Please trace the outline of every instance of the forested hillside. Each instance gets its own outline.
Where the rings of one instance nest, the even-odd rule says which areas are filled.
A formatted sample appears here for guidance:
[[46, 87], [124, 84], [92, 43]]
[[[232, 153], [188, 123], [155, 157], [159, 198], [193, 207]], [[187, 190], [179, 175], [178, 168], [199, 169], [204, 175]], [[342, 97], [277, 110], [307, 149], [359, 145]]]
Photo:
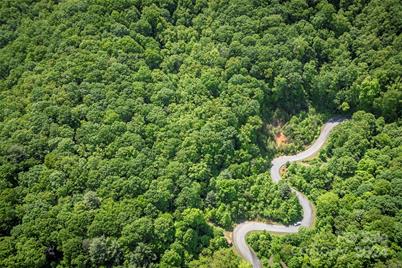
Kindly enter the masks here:
[[[328, 1], [310, 0], [274, 1], [214, 0], [1, 0], [0, 9], [0, 267], [97, 267], [101, 266], [158, 267], [237, 267], [242, 264], [223, 237], [223, 229], [230, 230], [237, 221], [248, 219], [265, 219], [290, 224], [301, 218], [301, 208], [286, 181], [272, 184], [268, 171], [270, 160], [278, 153], [270, 127], [287, 123], [284, 130], [292, 143], [287, 150], [296, 151], [312, 141], [317, 134], [324, 117], [335, 114], [354, 115], [352, 120], [335, 133], [325, 150], [310, 168], [294, 165], [289, 168], [289, 182], [306, 193], [317, 204], [318, 220], [316, 229], [293, 237], [275, 239], [276, 244], [254, 235], [255, 243], [265, 244], [263, 255], [275, 254], [292, 268], [307, 265], [318, 267], [344, 266], [351, 259], [355, 267], [379, 265], [401, 265], [401, 180], [402, 46], [402, 4], [397, 0]], [[375, 246], [366, 241], [365, 237], [374, 237]], [[375, 253], [377, 257], [367, 257], [365, 249]], [[341, 258], [340, 248], [350, 255]]]
[[291, 164], [288, 168], [286, 175], [291, 184], [308, 195], [314, 202], [317, 208], [317, 221], [314, 229], [304, 230], [299, 234], [284, 237], [272, 236], [267, 233], [259, 233], [251, 234], [248, 239], [253, 247], [267, 265], [272, 255], [277, 265], [281, 259], [290, 267], [354, 267], [400, 267], [402, 263], [402, 147], [402, 122], [386, 124], [382, 118], [375, 119], [372, 114], [361, 112], [356, 112], [352, 119], [335, 130], [327, 145], [317, 159], [300, 164]]

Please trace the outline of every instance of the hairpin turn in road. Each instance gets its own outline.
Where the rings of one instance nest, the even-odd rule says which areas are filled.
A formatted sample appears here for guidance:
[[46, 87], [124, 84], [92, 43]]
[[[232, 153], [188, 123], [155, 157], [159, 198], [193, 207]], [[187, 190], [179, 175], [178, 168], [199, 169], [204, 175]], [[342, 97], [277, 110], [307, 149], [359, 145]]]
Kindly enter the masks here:
[[[252, 249], [247, 245], [246, 236], [249, 232], [256, 231], [265, 231], [277, 233], [297, 233], [300, 227], [310, 227], [313, 223], [314, 219], [313, 206], [311, 202], [300, 192], [292, 188], [292, 192], [295, 193], [303, 210], [303, 219], [297, 224], [288, 226], [277, 224], [269, 224], [261, 222], [248, 221], [238, 224], [235, 228], [232, 235], [233, 240], [233, 244], [240, 255], [246, 260], [252, 264], [254, 268], [261, 268], [262, 266], [260, 261]], [[280, 170], [282, 166], [289, 162], [299, 161], [310, 157], [317, 153], [327, 140], [332, 129], [343, 121], [345, 119], [330, 119], [322, 128], [320, 135], [314, 143], [306, 150], [295, 155], [287, 156], [281, 156], [272, 160], [272, 165], [270, 173], [272, 179], [276, 184], [281, 179]]]

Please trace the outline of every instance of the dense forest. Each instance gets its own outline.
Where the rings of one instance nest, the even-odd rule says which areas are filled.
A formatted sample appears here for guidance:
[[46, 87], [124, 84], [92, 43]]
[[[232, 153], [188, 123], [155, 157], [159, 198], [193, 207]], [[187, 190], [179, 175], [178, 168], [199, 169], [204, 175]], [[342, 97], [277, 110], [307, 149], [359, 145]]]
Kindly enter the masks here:
[[[237, 222], [249, 219], [261, 219], [290, 224], [301, 218], [301, 207], [290, 190], [291, 185], [303, 192], [316, 204], [317, 220], [315, 227], [290, 236], [277, 236], [264, 233], [252, 233], [248, 239], [265, 264], [276, 266], [283, 261], [290, 267], [400, 267], [402, 263], [402, 80], [402, 3], [398, 0], [246, 0], [1, 0], [0, 6], [0, 267], [246, 267], [224, 236], [224, 230], [230, 231]], [[273, 156], [300, 151], [317, 137], [323, 122], [333, 114], [352, 118], [335, 130], [322, 152], [312, 161], [287, 166], [286, 180], [273, 184], [268, 171]], [[278, 131], [289, 137], [286, 146], [278, 147], [273, 139]]]
[[296, 235], [284, 236], [273, 236], [267, 233], [252, 233], [247, 239], [268, 266], [270, 257], [274, 255], [274, 262], [277, 266], [282, 259], [289, 267], [370, 267], [400, 267], [402, 263], [402, 136], [402, 122], [386, 124], [383, 118], [376, 119], [371, 113], [358, 112], [353, 115], [352, 119], [335, 130], [327, 145], [314, 160], [288, 166], [286, 176], [292, 185], [307, 194], [317, 207], [317, 221], [314, 229], [307, 229]]

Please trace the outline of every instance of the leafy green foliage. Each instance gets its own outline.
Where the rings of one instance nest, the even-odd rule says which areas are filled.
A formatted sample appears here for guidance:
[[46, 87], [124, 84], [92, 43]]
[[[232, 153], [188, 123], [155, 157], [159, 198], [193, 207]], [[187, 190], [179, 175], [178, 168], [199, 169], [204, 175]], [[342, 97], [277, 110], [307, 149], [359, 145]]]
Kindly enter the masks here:
[[[267, 259], [272, 255], [276, 255], [287, 263], [288, 267], [298, 267], [305, 265], [316, 267], [326, 266], [331, 267], [341, 267], [351, 264], [357, 267], [396, 267], [401, 264], [400, 257], [402, 243], [400, 235], [402, 206], [401, 202], [402, 160], [402, 140], [400, 135], [402, 128], [400, 121], [385, 125], [383, 118], [375, 118], [372, 114], [363, 112], [356, 112], [351, 119], [334, 130], [327, 145], [321, 152], [319, 157], [306, 164], [291, 164], [286, 175], [293, 185], [303, 192], [308, 194], [310, 199], [316, 203], [317, 213], [316, 229], [287, 237], [280, 237], [271, 242], [271, 238], [262, 235], [252, 237], [250, 241], [253, 246], [263, 258]], [[278, 242], [281, 246], [275, 251], [274, 246]], [[260, 246], [265, 243], [269, 243], [268, 248]]]
[[306, 112], [302, 112], [297, 115], [291, 117], [291, 118], [281, 129], [283, 133], [287, 139], [287, 143], [285, 145], [278, 148], [280, 154], [290, 155], [304, 150], [306, 146], [311, 144], [318, 136], [320, 132], [322, 124], [324, 123], [324, 116], [320, 114], [317, 114], [313, 109], [307, 113]]
[[[300, 207], [285, 182], [275, 186], [267, 174], [268, 164], [276, 152], [267, 138], [266, 124], [291, 119], [288, 129], [296, 150], [310, 142], [318, 134], [322, 113], [352, 112], [362, 109], [383, 117], [389, 124], [401, 116], [401, 48], [400, 28], [401, 6], [398, 0], [348, 1], [205, 1], [85, 0], [47, 1], [3, 0], [0, 7], [0, 267], [75, 266], [140, 266], [180, 267], [210, 265], [219, 267], [224, 259], [228, 266], [242, 265], [233, 255], [219, 230], [211, 224], [229, 229], [237, 222], [244, 219], [266, 218], [288, 224], [301, 218]], [[359, 169], [377, 170], [371, 159], [361, 160], [374, 142], [378, 148], [393, 147], [395, 132], [379, 130], [371, 123], [349, 140], [344, 136], [328, 150], [330, 179], [315, 181], [307, 192], [316, 199], [321, 193], [318, 186], [331, 187], [334, 177], [353, 176]], [[382, 210], [391, 218], [398, 217], [398, 202], [385, 202], [395, 187], [387, 174], [375, 185], [363, 183], [359, 192], [388, 191], [372, 199], [372, 207]], [[353, 145], [348, 153], [335, 153], [345, 144]], [[300, 113], [309, 110], [317, 113]]]

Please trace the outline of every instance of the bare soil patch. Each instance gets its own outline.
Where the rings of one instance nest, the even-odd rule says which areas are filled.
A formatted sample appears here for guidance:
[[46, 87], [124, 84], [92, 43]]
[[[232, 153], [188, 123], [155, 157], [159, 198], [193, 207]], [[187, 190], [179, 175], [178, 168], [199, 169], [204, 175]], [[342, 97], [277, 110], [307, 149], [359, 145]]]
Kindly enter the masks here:
[[275, 135], [275, 141], [277, 146], [280, 147], [287, 144], [288, 140], [287, 137], [282, 133], [284, 132], [280, 132]]

